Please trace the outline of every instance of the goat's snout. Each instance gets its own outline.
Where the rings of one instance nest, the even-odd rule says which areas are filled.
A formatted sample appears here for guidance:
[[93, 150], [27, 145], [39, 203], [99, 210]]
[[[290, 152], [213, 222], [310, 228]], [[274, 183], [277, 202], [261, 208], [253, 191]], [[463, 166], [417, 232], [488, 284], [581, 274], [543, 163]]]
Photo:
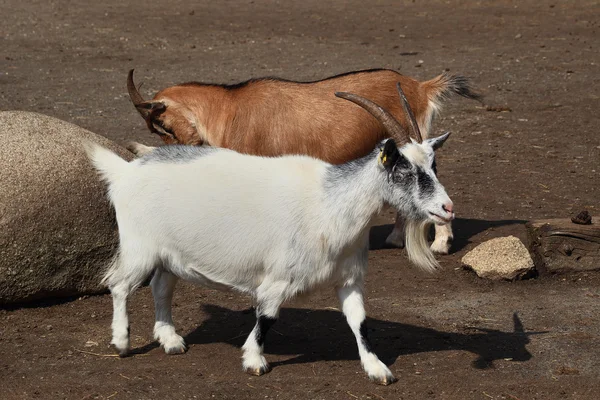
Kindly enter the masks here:
[[442, 208], [446, 215], [445, 214], [446, 219], [451, 220], [452, 220], [456, 217], [455, 216], [453, 209], [453, 202], [451, 201], [448, 202], [442, 205]]
[[453, 204], [451, 201], [447, 203], [442, 205], [442, 209], [446, 212], [452, 214], [454, 214], [453, 209]]
[[435, 210], [429, 211], [429, 216], [433, 222], [439, 225], [444, 225], [450, 223], [455, 217], [453, 206], [453, 202], [449, 199], [441, 204], [440, 211], [437, 204], [434, 209]]

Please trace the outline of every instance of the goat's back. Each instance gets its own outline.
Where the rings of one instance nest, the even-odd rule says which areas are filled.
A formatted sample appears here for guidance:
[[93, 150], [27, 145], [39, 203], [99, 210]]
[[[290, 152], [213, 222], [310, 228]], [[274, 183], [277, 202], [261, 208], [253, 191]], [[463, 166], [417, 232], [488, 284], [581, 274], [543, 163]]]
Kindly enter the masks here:
[[[314, 82], [302, 83], [268, 78], [252, 80], [244, 84], [230, 87], [213, 85], [187, 84], [168, 88], [158, 93], [154, 100], [167, 100], [169, 104], [163, 118], [182, 121], [180, 115], [183, 103], [199, 114], [205, 141], [214, 146], [229, 148], [243, 153], [268, 156], [277, 156], [285, 154], [306, 154], [333, 164], [340, 164], [364, 156], [380, 141], [388, 136], [382, 125], [365, 110], [334, 95], [336, 91], [350, 92], [368, 98], [391, 112], [404, 126], [409, 127], [396, 91], [396, 83], [400, 82], [420, 124], [426, 125], [427, 113], [431, 109], [428, 92], [424, 90], [420, 82], [390, 70], [376, 70], [352, 73]], [[198, 139], [189, 137], [186, 132], [180, 139], [185, 143], [197, 143]]]
[[399, 80], [414, 105], [415, 112], [420, 115], [427, 106], [427, 99], [420, 96], [418, 82], [393, 71], [377, 71], [346, 75], [336, 78], [310, 83], [285, 82], [264, 80], [256, 82], [251, 86], [238, 89], [238, 107], [236, 113], [237, 117], [230, 129], [232, 133], [225, 147], [254, 154], [274, 155], [299, 153], [313, 156], [335, 164], [339, 164], [365, 155], [379, 142], [388, 135], [380, 123], [362, 108], [334, 96], [335, 91], [350, 92], [367, 98], [387, 109], [406, 125], [406, 121], [398, 97], [395, 85]]
[[[180, 264], [201, 262], [208, 266], [221, 264], [239, 268], [242, 260], [245, 264], [265, 261], [265, 254], [273, 253], [273, 246], [285, 246], [285, 238], [291, 238], [306, 220], [316, 220], [313, 214], [323, 209], [317, 204], [322, 198], [321, 183], [326, 165], [322, 161], [302, 156], [268, 158], [244, 155], [226, 149], [214, 149], [207, 154], [174, 162], [171, 154], [163, 161], [155, 154], [134, 161], [118, 180], [111, 182], [111, 198], [116, 211], [122, 242], [141, 243], [146, 247], [182, 257]], [[173, 145], [162, 149], [163, 153], [171, 152]]]

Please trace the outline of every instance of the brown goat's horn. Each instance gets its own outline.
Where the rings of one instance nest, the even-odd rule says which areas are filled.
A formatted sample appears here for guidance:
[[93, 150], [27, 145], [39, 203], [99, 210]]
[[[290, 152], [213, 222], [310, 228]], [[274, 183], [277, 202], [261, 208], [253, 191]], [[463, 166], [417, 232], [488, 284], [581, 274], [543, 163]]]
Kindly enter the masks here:
[[130, 98], [133, 104], [143, 117], [147, 117], [148, 111], [139, 108], [138, 105], [145, 102], [145, 101], [137, 89], [134, 83], [133, 78], [134, 69], [131, 69], [128, 74], [127, 83], [127, 87]]
[[399, 82], [398, 82], [396, 86], [401, 100], [401, 103], [406, 115], [413, 134], [418, 143], [422, 143], [423, 139], [420, 130], [413, 113], [411, 108], [403, 91]]
[[377, 119], [384, 127], [388, 132], [391, 137], [397, 141], [397, 145], [400, 146], [410, 142], [410, 137], [399, 122], [386, 110], [372, 101], [357, 95], [351, 93], [341, 92], [336, 92], [334, 96], [348, 100], [362, 107]]

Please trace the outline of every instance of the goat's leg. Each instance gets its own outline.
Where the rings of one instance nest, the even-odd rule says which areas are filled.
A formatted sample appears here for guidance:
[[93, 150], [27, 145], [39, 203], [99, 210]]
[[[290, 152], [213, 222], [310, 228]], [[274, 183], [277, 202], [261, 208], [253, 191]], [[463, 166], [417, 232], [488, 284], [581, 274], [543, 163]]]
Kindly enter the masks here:
[[[443, 225], [435, 225], [435, 239], [431, 246], [432, 251], [439, 254], [448, 254], [453, 241], [453, 233], [451, 223]], [[390, 246], [401, 248], [405, 248], [404, 219], [398, 212], [393, 230], [386, 239], [385, 243]]]
[[431, 246], [431, 250], [436, 253], [441, 254], [448, 254], [453, 241], [453, 233], [451, 223], [443, 225], [435, 225], [435, 239]]
[[109, 288], [112, 296], [113, 302], [112, 337], [111, 343], [116, 349], [121, 357], [128, 354], [130, 342], [130, 331], [127, 310], [127, 300], [129, 295], [142, 284], [154, 268], [155, 263], [153, 257], [148, 257], [144, 259], [140, 260], [139, 251], [122, 247], [119, 254], [106, 275], [105, 281]]
[[397, 380], [386, 365], [378, 359], [377, 355], [372, 350], [367, 336], [366, 315], [364, 307], [362, 289], [357, 283], [356, 285], [345, 286], [338, 289], [338, 294], [342, 307], [343, 312], [352, 331], [356, 338], [361, 364], [371, 380], [378, 384], [385, 385], [389, 385]]
[[[434, 253], [443, 254], [448, 254], [453, 241], [453, 233], [451, 223], [443, 225], [435, 225], [435, 236], [434, 241], [430, 247]], [[434, 170], [437, 176], [439, 177], [436, 170]]]
[[404, 219], [398, 211], [396, 219], [393, 230], [388, 236], [385, 241], [386, 245], [392, 246], [393, 247], [404, 248], [405, 246], [404, 221]]
[[127, 309], [127, 297], [129, 296], [131, 289], [130, 285], [126, 282], [122, 282], [110, 287], [113, 303], [112, 336], [111, 345], [113, 345], [121, 357], [126, 356], [129, 350], [130, 338], [129, 340], [130, 330]]
[[155, 314], [154, 337], [163, 347], [167, 354], [182, 354], [187, 350], [184, 339], [179, 335], [176, 332], [172, 318], [171, 307], [174, 289], [177, 281], [177, 277], [161, 268], [156, 270], [151, 282], [151, 287], [155, 305]]
[[270, 371], [270, 366], [263, 355], [264, 343], [267, 332], [277, 320], [280, 307], [286, 297], [286, 293], [288, 286], [288, 282], [274, 282], [270, 281], [269, 283], [263, 282], [257, 290], [257, 303], [256, 314], [257, 320], [253, 329], [242, 348], [243, 350], [243, 367], [244, 371], [252, 375], [260, 376]]

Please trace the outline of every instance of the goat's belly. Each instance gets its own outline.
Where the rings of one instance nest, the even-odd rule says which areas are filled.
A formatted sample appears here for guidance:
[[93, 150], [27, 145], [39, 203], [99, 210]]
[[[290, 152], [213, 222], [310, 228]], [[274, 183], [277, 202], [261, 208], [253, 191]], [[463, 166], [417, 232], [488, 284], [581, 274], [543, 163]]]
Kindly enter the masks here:
[[223, 291], [227, 291], [234, 290], [245, 293], [254, 293], [258, 285], [253, 276], [250, 275], [238, 277], [232, 276], [233, 274], [229, 273], [211, 274], [204, 273], [202, 266], [197, 266], [193, 265], [186, 268], [177, 270], [177, 269], [170, 271], [181, 279], [212, 289]]
[[181, 279], [204, 286], [220, 290], [228, 290], [232, 289], [247, 293], [253, 293], [263, 280], [264, 276], [264, 265], [256, 260], [241, 262], [233, 253], [231, 258], [226, 252], [196, 252], [192, 254], [185, 254], [179, 251], [171, 249], [163, 249], [161, 256], [167, 269]]
[[227, 284], [215, 281], [209, 278], [205, 275], [193, 269], [184, 271], [184, 272], [180, 278], [193, 283], [201, 285], [205, 287], [222, 291], [228, 291], [234, 289], [245, 291], [244, 288], [241, 288]]
[[255, 291], [255, 286], [250, 282], [242, 280], [234, 280], [222, 281], [223, 277], [222, 276], [212, 277], [214, 276], [209, 276], [199, 271], [203, 268], [192, 267], [184, 270], [176, 274], [183, 280], [212, 289], [223, 291], [229, 291], [234, 290], [240, 292], [253, 294]]

